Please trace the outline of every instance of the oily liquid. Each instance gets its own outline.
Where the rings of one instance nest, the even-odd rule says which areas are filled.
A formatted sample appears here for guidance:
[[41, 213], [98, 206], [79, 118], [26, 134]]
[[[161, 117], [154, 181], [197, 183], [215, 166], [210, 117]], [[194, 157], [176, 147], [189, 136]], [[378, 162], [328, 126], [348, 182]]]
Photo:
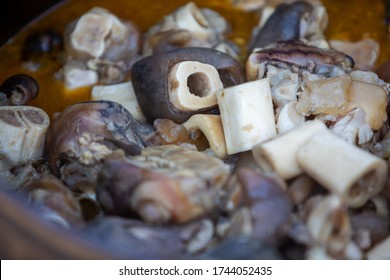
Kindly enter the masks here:
[[[118, 0], [114, 1], [104, 0], [70, 0], [64, 2], [54, 10], [44, 15], [29, 25], [4, 46], [0, 50], [0, 82], [12, 75], [18, 73], [30, 74], [37, 79], [40, 85], [40, 93], [37, 99], [30, 104], [42, 108], [52, 117], [55, 112], [59, 112], [69, 105], [90, 99], [90, 87], [70, 91], [66, 90], [58, 76], [62, 63], [57, 57], [47, 57], [38, 71], [30, 72], [21, 64], [21, 51], [23, 43], [27, 36], [33, 32], [50, 28], [62, 33], [66, 25], [91, 9], [98, 6], [105, 8], [121, 18], [133, 21], [143, 33], [151, 26], [160, 20], [166, 15], [188, 2], [187, 0], [149, 1], [146, 8], [144, 1]], [[354, 41], [366, 38], [372, 38], [381, 43], [381, 51], [378, 63], [385, 61], [390, 55], [390, 39], [383, 21], [384, 13], [383, 0], [373, 0], [369, 1], [363, 0], [322, 0], [329, 14], [329, 26], [326, 33], [327, 38]], [[196, 0], [194, 1], [200, 8], [206, 7], [216, 10], [229, 21], [232, 27], [231, 39], [244, 49], [250, 38], [252, 29], [258, 23], [258, 12], [243, 12], [231, 6], [231, 0]]]

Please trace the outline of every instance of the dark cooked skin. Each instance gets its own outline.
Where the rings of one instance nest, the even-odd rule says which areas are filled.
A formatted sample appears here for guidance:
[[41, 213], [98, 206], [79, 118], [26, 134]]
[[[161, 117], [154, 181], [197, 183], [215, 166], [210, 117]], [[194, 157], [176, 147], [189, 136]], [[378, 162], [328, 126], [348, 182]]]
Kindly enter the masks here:
[[242, 187], [243, 193], [243, 204], [249, 207], [252, 217], [253, 231], [253, 235], [260, 240], [269, 244], [277, 244], [285, 233], [284, 231], [290, 215], [292, 211], [292, 203], [287, 193], [275, 182], [271, 179], [264, 176], [248, 168], [242, 168], [237, 173], [238, 180]]
[[213, 49], [205, 48], [183, 48], [164, 53], [160, 53], [141, 59], [133, 65], [131, 72], [132, 80], [136, 96], [139, 104], [148, 121], [151, 123], [157, 119], [170, 119], [179, 124], [185, 122], [188, 118], [197, 113], [206, 113], [216, 108], [207, 108], [196, 111], [185, 111], [175, 108], [169, 99], [169, 90], [168, 75], [173, 66], [180, 62], [187, 61], [196, 61], [214, 66], [218, 71], [224, 87], [228, 87], [245, 82], [245, 76], [242, 68], [238, 61], [226, 54]]
[[282, 4], [278, 5], [276, 9], [256, 35], [250, 44], [249, 49], [249, 53], [255, 48], [262, 48], [272, 43], [284, 41], [297, 40], [300, 38], [300, 22], [302, 17], [307, 14], [312, 12], [313, 6], [307, 2], [303, 1], [297, 1], [290, 4]]
[[0, 87], [0, 93], [6, 94], [7, 100], [7, 104], [11, 106], [17, 106], [26, 105], [38, 96], [39, 88], [39, 84], [34, 78], [29, 75], [23, 74], [16, 74], [6, 79]]
[[76, 174], [83, 176], [88, 176], [87, 181], [94, 181], [98, 172], [99, 158], [89, 164], [82, 163], [80, 159], [86, 150], [95, 152], [92, 147], [81, 145], [80, 140], [83, 136], [89, 137], [92, 142], [105, 146], [110, 150], [122, 149], [127, 155], [135, 155], [140, 153], [142, 148], [146, 146], [150, 137], [155, 134], [152, 126], [138, 122], [133, 117], [124, 107], [117, 103], [109, 101], [92, 101], [76, 104], [68, 107], [60, 114], [55, 118], [49, 129], [47, 137], [47, 155], [50, 166], [54, 173], [58, 175], [63, 175], [69, 173], [69, 176]]
[[287, 42], [276, 43], [266, 48], [253, 53], [249, 56], [247, 64], [248, 63], [255, 65], [264, 62], [280, 62], [297, 67], [300, 69], [306, 69], [311, 72], [322, 73], [321, 68], [328, 69], [337, 66], [341, 67], [344, 71], [351, 71], [354, 66], [354, 62], [351, 57], [341, 52], [331, 49], [323, 49], [308, 45], [300, 41], [289, 41]]

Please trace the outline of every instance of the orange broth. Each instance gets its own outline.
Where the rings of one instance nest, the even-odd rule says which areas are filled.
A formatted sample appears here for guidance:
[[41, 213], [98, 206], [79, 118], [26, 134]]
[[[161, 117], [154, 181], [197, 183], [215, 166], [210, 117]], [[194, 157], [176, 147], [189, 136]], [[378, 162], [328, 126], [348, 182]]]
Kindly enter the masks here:
[[[55, 78], [55, 74], [61, 67], [60, 61], [53, 59], [47, 59], [39, 70], [35, 72], [29, 72], [21, 64], [21, 51], [23, 43], [28, 35], [35, 31], [44, 30], [50, 28], [62, 33], [66, 25], [79, 17], [93, 7], [99, 6], [107, 9], [122, 18], [133, 22], [144, 32], [163, 17], [188, 1], [184, 0], [158, 1], [149, 1], [145, 8], [145, 1], [117, 0], [113, 1], [107, 0], [68, 0], [43, 15], [31, 23], [0, 49], [0, 82], [4, 80], [9, 76], [21, 72], [29, 74], [36, 78], [40, 85], [40, 93], [37, 99], [33, 101], [31, 105], [40, 107], [46, 111], [50, 117], [56, 112], [62, 111], [66, 106], [90, 99], [90, 87], [71, 91], [66, 91], [61, 81]], [[326, 34], [329, 39], [338, 39], [354, 41], [366, 38], [376, 39], [381, 45], [381, 51], [378, 64], [390, 57], [390, 38], [384, 23], [384, 6], [383, 1], [379, 0], [368, 1], [364, 0], [322, 0], [327, 9], [329, 17], [329, 26]], [[194, 0], [199, 7], [207, 7], [215, 10], [222, 14], [232, 25], [232, 32], [231, 39], [244, 48], [250, 38], [252, 29], [258, 23], [258, 12], [244, 12], [232, 6], [230, 0]]]

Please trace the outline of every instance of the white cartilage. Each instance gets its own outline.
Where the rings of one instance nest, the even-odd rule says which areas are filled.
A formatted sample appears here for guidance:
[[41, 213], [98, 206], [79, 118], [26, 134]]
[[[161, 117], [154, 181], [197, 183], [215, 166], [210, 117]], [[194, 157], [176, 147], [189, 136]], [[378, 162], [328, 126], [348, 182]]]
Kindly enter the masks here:
[[186, 121], [183, 125], [189, 132], [199, 130], [204, 134], [208, 141], [211, 149], [219, 158], [225, 158], [227, 155], [226, 145], [220, 116], [216, 115], [202, 114], [196, 114], [198, 115], [193, 115], [190, 119]]
[[120, 104], [128, 110], [133, 116], [137, 120], [143, 122], [147, 121], [139, 105], [131, 82], [127, 82], [118, 84], [110, 85], [103, 85], [93, 86], [91, 96], [93, 100], [108, 100], [116, 102]]
[[276, 135], [276, 129], [270, 85], [268, 79], [262, 79], [223, 89], [217, 93], [217, 98], [222, 121], [227, 149], [229, 155], [245, 151], [252, 150], [253, 146], [269, 139]]
[[351, 207], [360, 207], [365, 204], [368, 200], [380, 192], [384, 186], [387, 178], [387, 165], [384, 160], [345, 141], [328, 130], [325, 130], [317, 133], [302, 146], [299, 151], [297, 156], [297, 160], [300, 166], [307, 174], [320, 183], [331, 192], [338, 195], [346, 203]]
[[390, 260], [390, 237], [387, 237], [387, 238], [372, 248], [366, 255], [367, 259], [372, 260]]
[[303, 173], [303, 171], [297, 161], [297, 154], [300, 148], [315, 134], [321, 131], [326, 131], [327, 129], [324, 123], [315, 119], [314, 121], [308, 121], [297, 127], [268, 141], [261, 143], [253, 147], [252, 151], [254, 158], [258, 164], [263, 170], [271, 172], [276, 172], [284, 179], [291, 179]]

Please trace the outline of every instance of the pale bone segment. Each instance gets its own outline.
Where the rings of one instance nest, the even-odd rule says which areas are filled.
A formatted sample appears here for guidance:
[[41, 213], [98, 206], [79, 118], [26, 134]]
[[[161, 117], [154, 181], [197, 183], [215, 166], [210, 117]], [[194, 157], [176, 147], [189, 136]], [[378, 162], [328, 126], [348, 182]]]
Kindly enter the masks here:
[[183, 124], [186, 129], [190, 132], [194, 131], [199, 130], [204, 134], [208, 141], [211, 149], [219, 158], [225, 158], [227, 155], [226, 144], [224, 136], [222, 124], [220, 116], [214, 115], [198, 114], [193, 116]]
[[228, 154], [233, 154], [245, 151], [251, 150], [253, 146], [261, 142], [268, 140], [276, 135], [276, 127], [270, 85], [268, 79], [262, 79], [227, 88], [217, 93], [217, 98], [221, 116]]
[[302, 146], [297, 155], [297, 160], [301, 168], [310, 176], [321, 184], [331, 192], [337, 194], [346, 203], [351, 207], [361, 207], [371, 198], [381, 191], [386, 181], [387, 175], [387, 165], [384, 160], [345, 141], [328, 130], [324, 130], [316, 134]]
[[185, 61], [177, 64], [173, 67], [169, 74], [170, 92], [170, 100], [174, 105], [177, 108], [184, 110], [188, 110], [201, 109], [214, 106], [217, 104], [216, 92], [224, 88], [218, 72], [214, 66], [207, 64], [194, 61]]
[[366, 257], [370, 260], [390, 260], [390, 237], [388, 237], [380, 243], [378, 244], [367, 253]]
[[301, 148], [312, 136], [320, 131], [326, 131], [326, 126], [321, 122], [316, 120], [314, 121], [308, 121], [294, 129], [291, 130], [274, 138], [254, 146], [252, 152], [255, 160], [262, 169], [268, 172], [276, 172], [284, 179], [291, 179], [303, 173], [303, 171], [297, 160], [297, 156], [298, 152]]
[[178, 29], [187, 29], [199, 39], [207, 41], [214, 32], [205, 16], [203, 14], [201, 10], [192, 2], [191, 2], [177, 10], [178, 11], [174, 14]]
[[5, 170], [25, 163], [30, 160], [35, 160], [42, 157], [45, 143], [46, 134], [50, 121], [46, 113], [42, 109], [26, 106], [21, 106], [13, 107], [5, 106], [0, 108], [0, 129], [2, 133], [0, 135], [0, 170]]
[[126, 82], [118, 84], [110, 85], [103, 85], [93, 86], [91, 95], [93, 100], [108, 100], [116, 102], [120, 104], [128, 110], [137, 121], [146, 122], [146, 119], [139, 105], [134, 92], [134, 89], [131, 82]]

